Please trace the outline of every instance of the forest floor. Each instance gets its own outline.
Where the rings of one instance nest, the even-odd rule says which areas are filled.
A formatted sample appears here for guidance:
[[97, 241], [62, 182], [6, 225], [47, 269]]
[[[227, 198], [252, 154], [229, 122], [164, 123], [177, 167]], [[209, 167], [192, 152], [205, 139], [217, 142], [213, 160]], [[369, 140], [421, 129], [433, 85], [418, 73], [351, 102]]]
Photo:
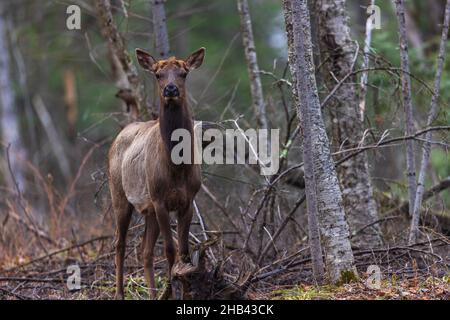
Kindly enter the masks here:
[[357, 281], [339, 286], [319, 286], [303, 285], [285, 289], [277, 290], [273, 292], [272, 299], [301, 300], [396, 300], [450, 300], [450, 276], [445, 276], [440, 278], [429, 276], [430, 277], [402, 278], [398, 279], [394, 278], [386, 279], [382, 281], [379, 289], [372, 289], [368, 287], [364, 281]]
[[[90, 241], [53, 251], [38, 257], [19, 257], [7, 263], [0, 264], [0, 299], [113, 299], [115, 290], [114, 275], [114, 253], [111, 249], [110, 237], [99, 237]], [[308, 273], [309, 264], [304, 265], [301, 269], [293, 270], [273, 279], [267, 279], [251, 286], [247, 293], [248, 299], [276, 299], [299, 300], [331, 299], [342, 300], [378, 300], [383, 299], [392, 300], [429, 299], [450, 300], [450, 273], [447, 267], [428, 266], [425, 272], [413, 264], [408, 266], [404, 260], [393, 269], [394, 264], [390, 264], [391, 271], [386, 274], [383, 270], [379, 285], [375, 287], [367, 283], [368, 275], [364, 272], [370, 262], [365, 259], [356, 258], [360, 279], [340, 286], [314, 286], [306, 279], [298, 275]], [[127, 272], [125, 284], [125, 299], [149, 299], [138, 251], [135, 247], [127, 251]], [[155, 262], [157, 290], [165, 287], [165, 259], [157, 256]], [[70, 285], [75, 285], [73, 266], [80, 269], [80, 290], [69, 290]], [[402, 251], [397, 257], [404, 256], [406, 251]], [[356, 257], [363, 256], [356, 251]], [[383, 264], [381, 260], [377, 258], [378, 263]], [[448, 244], [443, 249], [448, 251]], [[447, 261], [443, 266], [448, 266]], [[405, 268], [397, 267], [401, 265]]]

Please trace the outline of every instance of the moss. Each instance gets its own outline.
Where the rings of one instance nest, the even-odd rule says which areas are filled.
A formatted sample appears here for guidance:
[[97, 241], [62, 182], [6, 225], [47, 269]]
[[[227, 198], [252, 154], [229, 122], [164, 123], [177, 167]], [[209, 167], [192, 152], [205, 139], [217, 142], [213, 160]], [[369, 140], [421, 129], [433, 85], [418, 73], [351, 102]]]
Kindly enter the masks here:
[[[148, 291], [147, 283], [144, 276], [128, 276], [127, 279], [124, 290], [125, 300], [136, 300], [147, 299], [149, 298]], [[165, 277], [161, 277], [155, 274], [155, 286], [158, 291], [162, 291], [165, 287], [167, 283], [167, 279]]]
[[357, 274], [356, 271], [352, 270], [342, 270], [341, 273], [340, 277], [336, 283], [336, 285], [341, 286], [341, 285], [349, 283], [358, 281], [358, 279], [359, 279]]
[[283, 289], [277, 290], [273, 292], [273, 299], [280, 300], [328, 300], [333, 299], [333, 294], [336, 287], [334, 286], [328, 286], [314, 287], [316, 286], [309, 287], [295, 286], [297, 287], [287, 289]]

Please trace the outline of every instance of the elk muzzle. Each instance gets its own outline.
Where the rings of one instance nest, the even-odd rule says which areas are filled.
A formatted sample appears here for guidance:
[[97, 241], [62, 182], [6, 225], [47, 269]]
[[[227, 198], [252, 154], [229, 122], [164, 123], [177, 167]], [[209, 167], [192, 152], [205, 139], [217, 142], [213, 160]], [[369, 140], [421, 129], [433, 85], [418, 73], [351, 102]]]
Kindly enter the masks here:
[[164, 88], [163, 93], [164, 97], [169, 98], [179, 97], [179, 90], [177, 86], [173, 84], [169, 84]]

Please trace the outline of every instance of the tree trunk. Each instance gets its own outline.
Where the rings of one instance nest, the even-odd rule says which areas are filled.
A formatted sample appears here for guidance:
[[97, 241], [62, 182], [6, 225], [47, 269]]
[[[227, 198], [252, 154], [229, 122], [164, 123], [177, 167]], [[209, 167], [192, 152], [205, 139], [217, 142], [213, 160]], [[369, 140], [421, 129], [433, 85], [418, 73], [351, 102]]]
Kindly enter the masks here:
[[166, 59], [169, 55], [170, 49], [167, 29], [166, 22], [166, 17], [164, 4], [165, 0], [152, 0], [152, 8], [153, 28], [155, 44], [156, 51], [160, 58]]
[[138, 119], [142, 101], [140, 80], [139, 80], [136, 69], [127, 51], [124, 41], [115, 24], [111, 10], [110, 0], [97, 0], [96, 2], [98, 18], [99, 18], [102, 35], [108, 41], [108, 45], [112, 61], [116, 85], [119, 90], [116, 96], [122, 100], [126, 107], [126, 111], [131, 113], [131, 120], [135, 120]]
[[26, 183], [23, 163], [26, 158], [26, 150], [20, 134], [20, 115], [15, 104], [15, 95], [11, 81], [10, 67], [11, 63], [10, 57], [7, 24], [7, 9], [7, 3], [0, 1], [0, 96], [1, 118], [1, 141], [5, 148], [10, 144], [10, 150], [9, 154], [11, 166], [11, 173], [5, 161], [4, 172], [4, 177], [6, 177], [6, 182], [10, 188], [15, 189], [14, 180], [18, 185], [21, 191], [26, 190]]
[[[164, 4], [165, 0], [151, 0], [152, 6], [152, 14], [153, 30], [154, 42], [156, 53], [156, 58], [164, 59], [168, 58], [170, 53], [170, 48], [166, 20], [165, 8]], [[156, 119], [159, 114], [160, 104], [160, 100], [157, 94], [155, 94], [153, 98], [153, 102], [151, 103], [150, 112], [152, 118]], [[153, 80], [154, 92], [156, 93], [158, 89], [157, 88], [157, 82]]]
[[[422, 149], [422, 157], [418, 180], [417, 187], [413, 209], [409, 239], [409, 243], [413, 244], [416, 242], [418, 234], [418, 227], [420, 219], [420, 213], [424, 191], [425, 178], [431, 151], [431, 146], [432, 132], [430, 131], [426, 134]], [[450, 19], [450, 0], [447, 1], [439, 51], [437, 67], [434, 84], [434, 91], [431, 100], [430, 108], [427, 121], [427, 127], [431, 126], [438, 113], [438, 101], [440, 93], [440, 87], [443, 69], [444, 65], [446, 44], [448, 36]]]
[[[321, 56], [324, 62], [322, 67], [324, 82], [330, 91], [336, 86], [336, 78], [340, 80], [353, 71], [354, 62], [357, 54], [357, 47], [351, 37], [345, 5], [345, 0], [317, 0], [315, 7], [319, 22], [319, 41], [321, 49]], [[353, 232], [379, 219], [377, 206], [373, 196], [373, 187], [370, 179], [368, 162], [366, 152], [348, 160], [337, 169], [344, 199], [344, 206], [346, 211], [350, 229]], [[363, 124], [359, 105], [360, 101], [357, 94], [355, 85], [357, 81], [356, 76], [351, 76], [346, 81], [335, 93], [332, 104], [329, 108], [332, 116], [332, 125], [334, 136], [334, 147], [338, 149], [344, 147], [355, 147], [360, 141], [363, 134]], [[371, 228], [366, 228], [364, 233], [359, 235], [352, 240], [356, 246], [373, 247], [382, 245], [381, 231], [378, 224], [374, 224]]]
[[[423, 60], [424, 58], [424, 43], [423, 39], [422, 32], [416, 22], [418, 19], [413, 16], [406, 6], [403, 5], [403, 12], [405, 20], [404, 21], [407, 32], [405, 35], [406, 39], [408, 40], [412, 47], [415, 51], [417, 55], [418, 59]], [[390, 1], [394, 11], [398, 11], [397, 10], [396, 0]]]
[[[311, 104], [307, 104], [307, 95], [301, 95], [303, 96], [296, 100], [297, 104], [296, 107], [297, 115], [302, 126], [303, 142], [304, 179], [308, 222], [308, 229], [310, 250], [311, 254], [314, 278], [318, 283], [322, 283], [324, 279], [324, 267], [322, 255], [322, 249], [320, 235], [320, 231], [318, 219], [317, 194], [317, 187], [314, 170], [313, 146], [312, 141], [313, 133], [311, 123], [311, 115], [309, 111]], [[296, 91], [304, 93], [304, 89], [308, 84], [302, 80], [296, 81]], [[298, 62], [290, 67], [295, 69], [294, 74], [302, 74]], [[297, 49], [296, 44], [300, 40], [295, 36], [293, 45], [298, 59], [298, 50], [304, 50], [303, 48]]]
[[[395, 0], [395, 2], [399, 32], [400, 52], [401, 68], [402, 98], [405, 116], [405, 135], [410, 135], [414, 133], [414, 127], [413, 108], [411, 94], [411, 85], [408, 52], [408, 42], [406, 34], [405, 9], [403, 0]], [[413, 217], [413, 207], [415, 202], [416, 186], [416, 173], [414, 144], [414, 140], [408, 140], [406, 143], [406, 157], [408, 186], [408, 196], [410, 205], [409, 210], [410, 217]]]
[[67, 182], [71, 180], [72, 176], [71, 171], [70, 162], [66, 154], [63, 141], [59, 133], [54, 124], [51, 116], [41, 97], [36, 94], [32, 102], [36, 113], [47, 135], [49, 143], [57, 161], [57, 164], [62, 174]]
[[237, 1], [239, 16], [240, 16], [241, 32], [244, 49], [250, 82], [251, 92], [253, 107], [257, 122], [259, 128], [268, 128], [268, 123], [266, 113], [266, 107], [263, 94], [261, 81], [258, 63], [252, 28], [252, 23], [247, 0], [239, 0]]
[[76, 127], [78, 115], [77, 93], [76, 86], [76, 81], [75, 74], [72, 68], [66, 68], [63, 73], [64, 95], [64, 102], [66, 109], [66, 119], [68, 126], [67, 133], [71, 142], [74, 143], [76, 138], [77, 130], [76, 132]]
[[[289, 63], [294, 84], [293, 92], [297, 107], [303, 106], [298, 111], [305, 121], [309, 121], [311, 136], [311, 142], [314, 146], [311, 156], [314, 161], [314, 175], [316, 183], [317, 206], [326, 265], [329, 278], [334, 283], [345, 281], [355, 276], [354, 260], [349, 238], [349, 232], [344, 211], [342, 197], [333, 160], [330, 152], [329, 143], [321, 113], [320, 105], [314, 72], [309, 12], [307, 6], [306, 0], [284, 0], [285, 23], [289, 50]], [[301, 113], [307, 109], [307, 114]]]
[[[373, 22], [369, 16], [366, 21], [366, 25], [364, 45], [363, 54], [364, 54], [363, 59], [363, 63], [361, 67], [363, 70], [369, 68], [370, 59], [369, 58], [370, 49], [372, 36]], [[369, 72], [368, 70], [362, 72], [360, 80], [360, 100], [359, 105], [361, 122], [364, 123], [365, 116], [366, 102], [367, 88]], [[370, 3], [371, 7], [375, 5], [375, 0], [371, 0]]]

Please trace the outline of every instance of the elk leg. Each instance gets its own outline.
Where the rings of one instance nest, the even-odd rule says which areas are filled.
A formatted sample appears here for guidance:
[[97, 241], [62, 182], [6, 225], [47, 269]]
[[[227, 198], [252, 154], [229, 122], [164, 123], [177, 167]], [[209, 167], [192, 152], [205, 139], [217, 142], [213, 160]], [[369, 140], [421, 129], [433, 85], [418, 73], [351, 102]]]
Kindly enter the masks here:
[[172, 269], [175, 259], [175, 249], [171, 231], [170, 220], [169, 213], [163, 204], [159, 203], [155, 205], [156, 215], [160, 230], [163, 236], [164, 240], [165, 252], [168, 263], [168, 285], [165, 291], [162, 296], [162, 298], [167, 299], [171, 294], [171, 273]]
[[193, 212], [193, 208], [191, 203], [188, 208], [184, 212], [180, 211], [178, 217], [177, 231], [178, 235], [179, 249], [179, 255], [182, 262], [190, 262], [189, 249], [189, 233], [190, 225], [192, 220]]
[[149, 295], [152, 300], [156, 298], [155, 284], [154, 271], [154, 267], [153, 263], [154, 259], [154, 248], [158, 237], [160, 232], [158, 223], [155, 215], [155, 211], [151, 208], [145, 218], [145, 234], [143, 240], [143, 251], [144, 271], [145, 277], [147, 281], [149, 289]]
[[115, 201], [114, 206], [114, 210], [116, 214], [116, 234], [117, 238], [116, 247], [116, 255], [115, 259], [116, 267], [116, 292], [115, 299], [120, 299], [121, 301], [124, 297], [123, 276], [124, 259], [126, 244], [126, 237], [132, 214], [132, 206], [126, 199], [119, 199], [122, 201]]

